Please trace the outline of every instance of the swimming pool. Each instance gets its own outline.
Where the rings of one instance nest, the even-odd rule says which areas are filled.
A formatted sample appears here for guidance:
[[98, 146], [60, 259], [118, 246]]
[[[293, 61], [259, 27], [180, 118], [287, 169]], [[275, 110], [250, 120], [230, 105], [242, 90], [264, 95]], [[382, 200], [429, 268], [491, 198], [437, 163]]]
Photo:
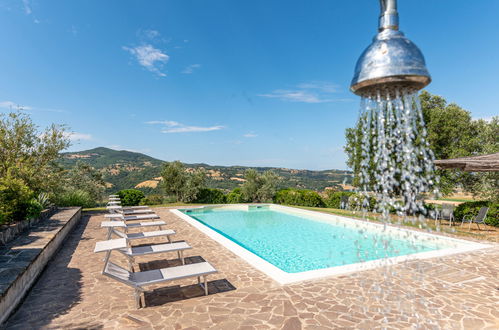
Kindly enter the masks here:
[[228, 205], [230, 206], [208, 207], [174, 210], [173, 212], [191, 224], [282, 284], [336, 274], [375, 267], [387, 262], [391, 263], [416, 258], [437, 256], [485, 247], [484, 245], [456, 239], [346, 218], [322, 213], [275, 205]]

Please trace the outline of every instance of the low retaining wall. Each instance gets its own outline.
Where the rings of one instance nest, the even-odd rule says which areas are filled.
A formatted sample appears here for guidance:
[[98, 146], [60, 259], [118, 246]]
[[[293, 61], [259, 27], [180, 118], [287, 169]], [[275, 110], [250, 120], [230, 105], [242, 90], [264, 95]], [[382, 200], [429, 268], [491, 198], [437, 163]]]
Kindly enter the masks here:
[[37, 278], [41, 273], [49, 260], [54, 256], [64, 239], [81, 218], [81, 207], [75, 207], [73, 208], [60, 208], [48, 219], [41, 221], [33, 227], [33, 232], [28, 232], [24, 233], [6, 245], [0, 248], [0, 325], [7, 320], [9, 316], [15, 309], [22, 300]]
[[0, 226], [0, 247], [8, 243], [16, 238], [25, 231], [30, 228], [36, 225], [41, 221], [43, 221], [47, 219], [51, 216], [57, 211], [57, 207], [52, 207], [42, 211], [39, 217], [35, 219], [29, 219], [12, 224], [3, 226]]

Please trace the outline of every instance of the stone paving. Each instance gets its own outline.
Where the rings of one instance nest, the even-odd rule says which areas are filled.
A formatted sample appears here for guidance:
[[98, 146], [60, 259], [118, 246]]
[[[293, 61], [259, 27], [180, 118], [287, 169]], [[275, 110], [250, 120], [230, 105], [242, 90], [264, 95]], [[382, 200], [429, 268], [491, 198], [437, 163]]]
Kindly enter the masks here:
[[[104, 256], [92, 253], [96, 241], [105, 239], [105, 232], [98, 227], [104, 216], [97, 214], [85, 216], [41, 277], [19, 310], [11, 317], [6, 326], [13, 329], [40, 328], [74, 328], [97, 329], [105, 328], [178, 329], [323, 329], [342, 328], [371, 329], [376, 328], [491, 329], [499, 329], [499, 246], [469, 253], [419, 261], [413, 261], [398, 265], [290, 285], [281, 286], [214, 241], [172, 214], [166, 209], [157, 209], [157, 213], [168, 223], [168, 227], [177, 231], [176, 240], [187, 240], [194, 248], [186, 253], [190, 262], [206, 259], [220, 271], [209, 279], [209, 296], [203, 296], [203, 290], [189, 278], [167, 286], [159, 286], [146, 294], [146, 308], [135, 310], [131, 288], [100, 274]], [[139, 260], [141, 270], [178, 264], [178, 260], [148, 262], [157, 258]], [[113, 260], [118, 262], [122, 257], [115, 253]], [[167, 255], [162, 258], [175, 259], [176, 255]]]

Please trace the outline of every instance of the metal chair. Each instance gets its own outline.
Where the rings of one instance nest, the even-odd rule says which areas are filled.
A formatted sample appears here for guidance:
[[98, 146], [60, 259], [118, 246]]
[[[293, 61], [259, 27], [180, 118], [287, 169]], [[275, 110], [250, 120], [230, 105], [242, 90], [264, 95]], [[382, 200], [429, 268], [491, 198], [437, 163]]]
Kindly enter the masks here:
[[449, 227], [453, 225], [451, 224], [456, 221], [455, 220], [453, 212], [455, 208], [455, 206], [451, 204], [444, 203], [442, 206], [441, 210], [440, 210], [436, 219], [436, 221], [447, 220], [449, 221]]
[[478, 227], [479, 231], [480, 229], [479, 224], [485, 224], [485, 220], [489, 207], [481, 207], [477, 215], [473, 218], [472, 216], [465, 216], [463, 217], [461, 226], [462, 226], [464, 222], [469, 222], [469, 230], [471, 229], [471, 225], [472, 223], [476, 223]]

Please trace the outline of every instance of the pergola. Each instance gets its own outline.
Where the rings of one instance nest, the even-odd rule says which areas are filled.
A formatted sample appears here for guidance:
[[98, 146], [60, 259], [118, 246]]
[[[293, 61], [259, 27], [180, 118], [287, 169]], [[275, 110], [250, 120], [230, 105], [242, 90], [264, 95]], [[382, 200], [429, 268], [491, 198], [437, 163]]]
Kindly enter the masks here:
[[499, 172], [499, 153], [470, 157], [465, 157], [453, 159], [439, 160], [435, 161], [436, 166], [442, 169], [458, 169], [469, 172]]

